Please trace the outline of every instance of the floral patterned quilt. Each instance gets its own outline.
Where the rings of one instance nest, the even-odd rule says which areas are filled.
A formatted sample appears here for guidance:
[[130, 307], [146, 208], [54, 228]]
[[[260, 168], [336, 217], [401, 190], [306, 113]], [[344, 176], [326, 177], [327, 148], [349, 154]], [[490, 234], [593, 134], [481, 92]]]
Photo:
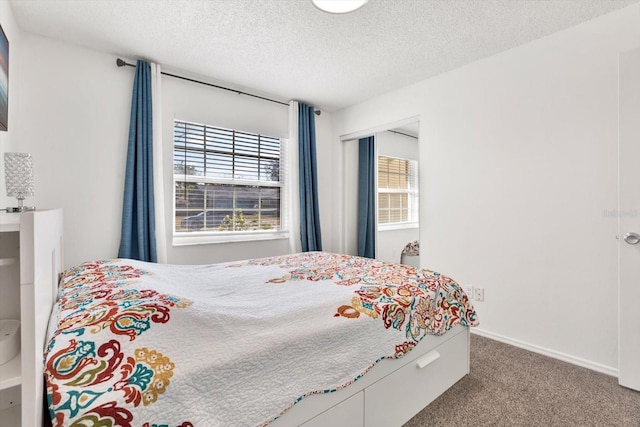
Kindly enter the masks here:
[[320, 252], [307, 253], [203, 266], [161, 265], [122, 259], [84, 263], [65, 272], [61, 282], [59, 298], [51, 318], [45, 361], [45, 374], [50, 413], [54, 426], [138, 426], [142, 427], [253, 426], [268, 424], [308, 395], [333, 392], [354, 382], [381, 360], [402, 357], [428, 334], [441, 335], [455, 325], [477, 326], [476, 313], [458, 283], [436, 272], [357, 257]]

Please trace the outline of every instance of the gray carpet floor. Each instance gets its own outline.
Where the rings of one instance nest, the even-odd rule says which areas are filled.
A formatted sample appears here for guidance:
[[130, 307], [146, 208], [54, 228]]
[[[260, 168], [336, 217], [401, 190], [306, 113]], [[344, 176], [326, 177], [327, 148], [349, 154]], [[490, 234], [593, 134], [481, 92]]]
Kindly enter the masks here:
[[462, 379], [408, 422], [404, 427], [445, 426], [551, 426], [640, 427], [640, 393], [617, 385], [617, 378], [612, 377], [486, 338], [471, 334], [471, 373]]

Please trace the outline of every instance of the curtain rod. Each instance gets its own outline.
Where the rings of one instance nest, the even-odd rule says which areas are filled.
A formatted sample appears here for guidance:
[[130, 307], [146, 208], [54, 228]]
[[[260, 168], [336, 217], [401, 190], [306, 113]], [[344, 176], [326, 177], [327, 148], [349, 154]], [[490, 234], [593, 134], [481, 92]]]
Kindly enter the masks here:
[[[238, 94], [245, 95], [257, 98], [279, 104], [289, 106], [289, 104], [287, 103], [275, 100], [257, 95], [233, 89], [197, 80], [165, 72], [161, 72], [162, 75], [164, 75], [184, 80], [209, 86], [220, 89], [229, 91], [234, 92]], [[135, 64], [130, 64], [119, 58], [116, 58], [116, 65], [119, 67], [127, 66], [136, 68]], [[320, 109], [314, 112], [318, 115], [320, 115]]]
[[412, 135], [398, 131], [394, 130], [388, 130], [389, 132], [398, 134], [415, 139], [420, 139], [416, 136]]

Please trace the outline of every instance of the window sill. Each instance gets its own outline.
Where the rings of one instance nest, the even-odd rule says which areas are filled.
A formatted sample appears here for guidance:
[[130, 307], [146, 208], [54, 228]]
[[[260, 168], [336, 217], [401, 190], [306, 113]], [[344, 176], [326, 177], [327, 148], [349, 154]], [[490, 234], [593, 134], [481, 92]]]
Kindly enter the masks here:
[[398, 223], [396, 224], [391, 224], [379, 225], [378, 227], [378, 231], [381, 232], [388, 231], [392, 231], [404, 229], [418, 229], [420, 224], [416, 223]]
[[208, 244], [230, 243], [237, 242], [250, 242], [268, 240], [283, 240], [289, 238], [289, 234], [285, 230], [280, 232], [274, 232], [232, 233], [217, 233], [213, 234], [204, 232], [174, 233], [173, 237], [172, 246], [176, 247], [181, 246]]

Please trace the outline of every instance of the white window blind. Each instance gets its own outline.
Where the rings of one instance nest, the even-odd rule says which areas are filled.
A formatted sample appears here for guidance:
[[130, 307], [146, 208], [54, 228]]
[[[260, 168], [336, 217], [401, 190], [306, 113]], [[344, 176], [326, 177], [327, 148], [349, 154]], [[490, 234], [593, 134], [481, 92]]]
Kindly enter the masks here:
[[283, 205], [285, 173], [283, 160], [284, 144], [279, 138], [179, 120], [174, 120], [174, 178], [175, 200], [174, 230], [176, 234], [189, 233], [223, 234], [238, 233], [271, 233], [283, 230]]
[[390, 225], [416, 223], [418, 219], [418, 192], [417, 161], [382, 156], [378, 156], [378, 225]]

